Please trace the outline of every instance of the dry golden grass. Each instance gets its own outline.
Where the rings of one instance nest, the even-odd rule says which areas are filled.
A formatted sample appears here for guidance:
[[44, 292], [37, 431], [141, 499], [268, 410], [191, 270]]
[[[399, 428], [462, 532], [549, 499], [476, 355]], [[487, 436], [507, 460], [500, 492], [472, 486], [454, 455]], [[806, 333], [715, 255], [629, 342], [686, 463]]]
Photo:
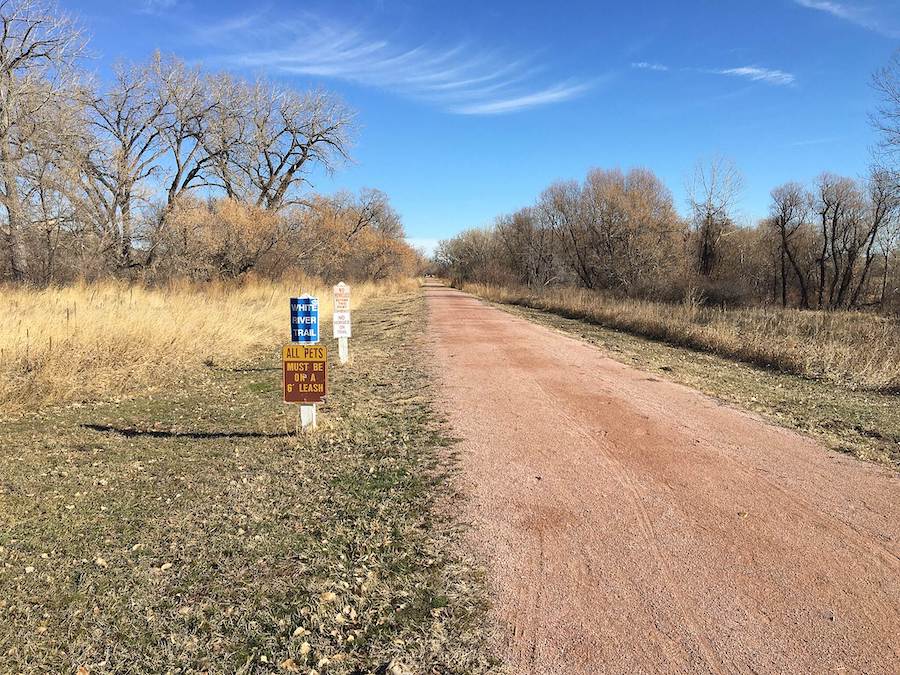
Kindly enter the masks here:
[[536, 292], [529, 289], [467, 284], [464, 290], [492, 301], [529, 307], [694, 349], [788, 373], [838, 382], [853, 388], [892, 393], [900, 393], [900, 322], [868, 313], [785, 310], [776, 308], [728, 309], [711, 308], [689, 303], [679, 305], [611, 297], [587, 290], [570, 288], [551, 288]]
[[[172, 383], [204, 364], [234, 365], [251, 356], [255, 350], [289, 341], [289, 297], [303, 292], [319, 296], [323, 332], [330, 331], [331, 287], [307, 278], [294, 283], [258, 281], [241, 284], [175, 284], [159, 289], [108, 283], [41, 289], [7, 287], [0, 289], [0, 412], [19, 412], [43, 405], [114, 398], [153, 390]], [[391, 293], [412, 288], [414, 280], [377, 284], [355, 284], [351, 290], [354, 307], [362, 306], [374, 293]]]

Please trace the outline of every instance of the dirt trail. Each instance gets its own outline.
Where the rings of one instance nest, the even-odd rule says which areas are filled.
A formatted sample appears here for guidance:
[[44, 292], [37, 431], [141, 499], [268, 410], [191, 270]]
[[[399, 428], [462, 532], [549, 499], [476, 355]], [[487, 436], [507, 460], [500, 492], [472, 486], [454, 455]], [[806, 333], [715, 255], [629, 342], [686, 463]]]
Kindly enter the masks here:
[[431, 286], [426, 289], [430, 314], [430, 337], [443, 384], [445, 405], [461, 442], [463, 476], [476, 543], [487, 559], [493, 601], [513, 673], [692, 672], [839, 672], [900, 673], [900, 481], [896, 473], [828, 451], [803, 436], [769, 425], [687, 388], [655, 378], [605, 357], [595, 348], [490, 307], [453, 289]]

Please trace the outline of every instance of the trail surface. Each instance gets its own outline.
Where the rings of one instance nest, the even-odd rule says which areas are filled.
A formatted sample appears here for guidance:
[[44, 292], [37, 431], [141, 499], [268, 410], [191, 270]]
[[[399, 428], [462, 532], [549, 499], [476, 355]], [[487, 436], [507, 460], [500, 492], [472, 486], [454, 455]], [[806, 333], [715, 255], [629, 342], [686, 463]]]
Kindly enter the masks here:
[[597, 349], [488, 306], [456, 290], [429, 285], [430, 338], [443, 385], [444, 404], [461, 441], [463, 480], [476, 544], [487, 562], [495, 614], [504, 640], [505, 655], [514, 673], [697, 672], [721, 673], [828, 672], [899, 673], [900, 665], [900, 482], [896, 473], [829, 451], [801, 435], [771, 426], [682, 386], [662, 381], [612, 360]]

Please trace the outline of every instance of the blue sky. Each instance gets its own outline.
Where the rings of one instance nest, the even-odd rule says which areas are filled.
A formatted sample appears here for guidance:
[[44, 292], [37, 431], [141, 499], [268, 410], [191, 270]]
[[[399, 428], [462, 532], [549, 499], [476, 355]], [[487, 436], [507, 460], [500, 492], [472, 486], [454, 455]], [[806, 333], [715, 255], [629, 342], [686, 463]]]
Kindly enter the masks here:
[[684, 185], [696, 161], [720, 154], [732, 158], [745, 176], [741, 213], [748, 222], [766, 214], [769, 189], [787, 180], [810, 181], [824, 169], [857, 177], [865, 172], [874, 138], [866, 117], [876, 102], [869, 78], [900, 45], [900, 2], [896, 0], [655, 0], [566, 2], [395, 0], [233, 2], [229, 0], [61, 0], [62, 8], [77, 16], [90, 36], [94, 67], [102, 78], [116, 59], [142, 60], [157, 48], [212, 68], [260, 74], [304, 88], [321, 86], [339, 93], [358, 113], [360, 131], [352, 163], [332, 176], [314, 177], [319, 191], [373, 187], [386, 191], [403, 217], [410, 240], [428, 246], [465, 228], [489, 224], [496, 215], [531, 203], [543, 188], [556, 179], [581, 179], [589, 168], [645, 166], [655, 171], [673, 191], [678, 208], [684, 211]]

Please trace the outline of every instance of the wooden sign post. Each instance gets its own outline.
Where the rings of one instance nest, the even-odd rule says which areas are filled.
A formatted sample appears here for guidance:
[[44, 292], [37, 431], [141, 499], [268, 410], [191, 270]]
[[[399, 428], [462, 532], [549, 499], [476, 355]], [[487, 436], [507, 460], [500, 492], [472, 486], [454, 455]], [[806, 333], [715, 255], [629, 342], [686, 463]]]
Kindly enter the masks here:
[[318, 298], [306, 295], [290, 299], [291, 319], [291, 344], [284, 347], [282, 352], [284, 401], [288, 403], [299, 403], [299, 429], [315, 429], [317, 425], [316, 412], [316, 404], [322, 401], [326, 395], [327, 379], [327, 355], [325, 347], [318, 346], [319, 338], [319, 307]]
[[339, 360], [341, 364], [346, 364], [349, 359], [349, 339], [352, 333], [351, 326], [351, 318], [350, 287], [343, 281], [333, 287], [334, 298], [333, 307], [333, 337], [338, 340]]

